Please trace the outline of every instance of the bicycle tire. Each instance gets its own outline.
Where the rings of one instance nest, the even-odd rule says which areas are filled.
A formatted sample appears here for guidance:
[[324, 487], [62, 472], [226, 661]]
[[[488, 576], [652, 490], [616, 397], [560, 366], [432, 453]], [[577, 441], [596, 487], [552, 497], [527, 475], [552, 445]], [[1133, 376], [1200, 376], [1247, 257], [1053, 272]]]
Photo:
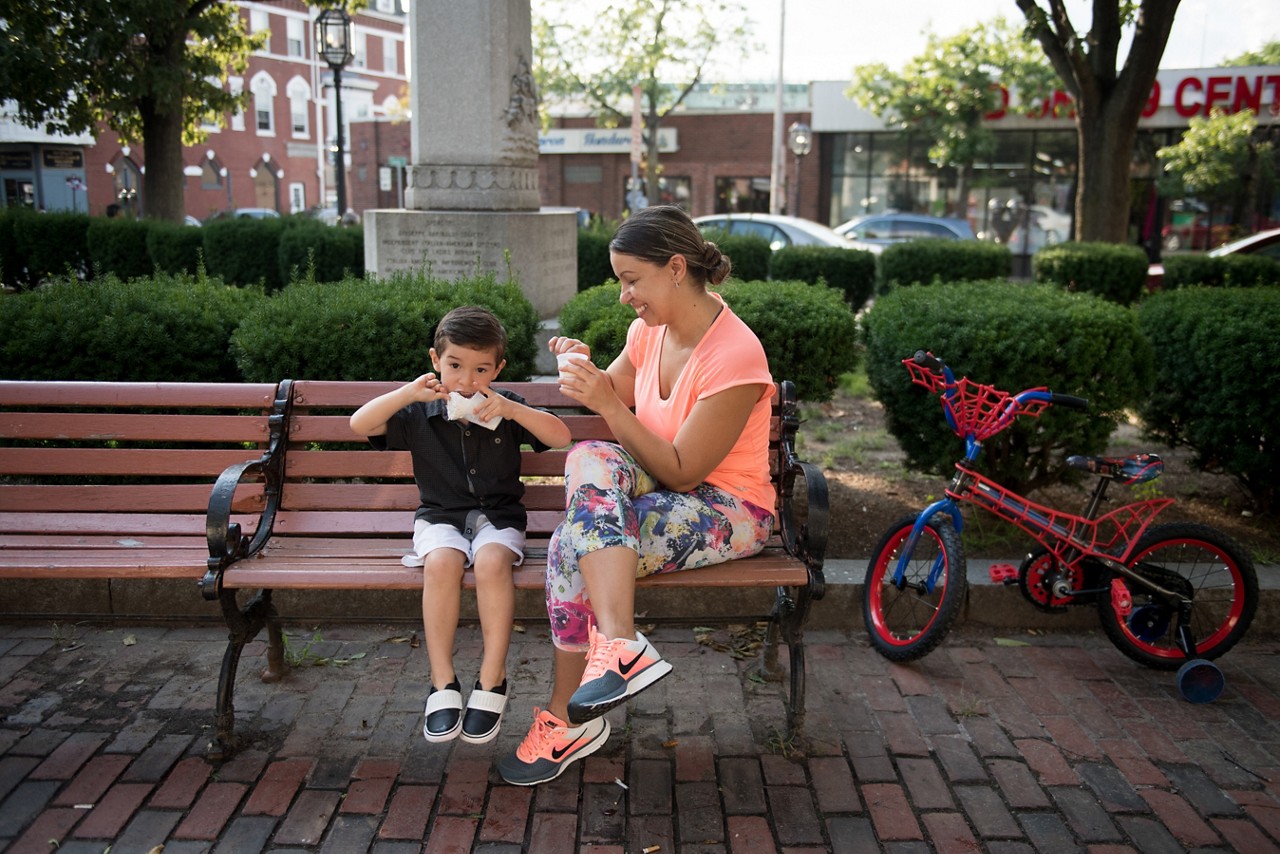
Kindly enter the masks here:
[[[921, 658], [939, 645], [949, 632], [958, 614], [967, 589], [965, 560], [960, 536], [946, 517], [936, 516], [925, 525], [906, 568], [902, 590], [888, 581], [894, 575], [901, 548], [909, 537], [918, 516], [910, 515], [899, 520], [882, 536], [871, 556], [864, 581], [863, 614], [871, 645], [885, 658], [899, 662]], [[938, 581], [932, 591], [926, 595], [922, 585], [939, 556], [943, 561]]]
[[[1256, 570], [1246, 550], [1225, 533], [1208, 526], [1190, 523], [1172, 523], [1153, 527], [1140, 540], [1126, 566], [1167, 585], [1179, 586], [1193, 598], [1191, 629], [1196, 645], [1195, 659], [1215, 659], [1230, 650], [1246, 633], [1256, 612], [1259, 598]], [[1188, 659], [1177, 643], [1176, 629], [1178, 622], [1175, 609], [1134, 582], [1125, 581], [1134, 605], [1129, 617], [1118, 613], [1110, 595], [1099, 596], [1099, 615], [1102, 627], [1110, 640], [1126, 656], [1146, 666], [1164, 670], [1176, 670]], [[1108, 572], [1109, 579], [1123, 576]]]

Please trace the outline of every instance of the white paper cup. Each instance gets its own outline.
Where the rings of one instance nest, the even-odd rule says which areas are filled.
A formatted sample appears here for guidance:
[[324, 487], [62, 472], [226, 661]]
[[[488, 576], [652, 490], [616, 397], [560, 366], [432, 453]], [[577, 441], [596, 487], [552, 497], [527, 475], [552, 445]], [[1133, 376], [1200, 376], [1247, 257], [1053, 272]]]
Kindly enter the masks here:
[[560, 353], [556, 355], [560, 377], [563, 381], [564, 378], [564, 366], [575, 360], [587, 360], [587, 355], [583, 353], [574, 351], [574, 352]]

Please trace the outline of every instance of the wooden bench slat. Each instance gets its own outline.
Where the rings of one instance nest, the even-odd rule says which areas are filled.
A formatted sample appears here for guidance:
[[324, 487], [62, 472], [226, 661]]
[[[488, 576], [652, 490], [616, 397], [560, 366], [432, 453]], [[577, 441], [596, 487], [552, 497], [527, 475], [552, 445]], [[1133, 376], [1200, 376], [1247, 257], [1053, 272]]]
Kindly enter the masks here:
[[[0, 485], [0, 512], [108, 512], [205, 513], [209, 503], [210, 483], [190, 484], [68, 485], [20, 484]], [[261, 484], [247, 482], [236, 494], [235, 511], [241, 513], [260, 513], [263, 505], [263, 490]]]
[[138, 414], [61, 412], [0, 412], [0, 439], [45, 439], [103, 441], [142, 441], [203, 442], [224, 444], [234, 442], [266, 442], [269, 433], [265, 419], [260, 416], [175, 414], [159, 413]]
[[[286, 475], [289, 480], [304, 478], [413, 478], [409, 452], [380, 452], [370, 448], [359, 450], [311, 450], [291, 449], [286, 458]], [[522, 474], [526, 476], [563, 476], [566, 451], [553, 451], [539, 453], [528, 451], [522, 452]]]
[[271, 408], [276, 392], [276, 383], [214, 383], [49, 382], [5, 380], [0, 382], [0, 407], [44, 407], [59, 405], [70, 407], [143, 408]]
[[204, 536], [180, 535], [169, 536], [148, 534], [135, 536], [125, 536], [105, 534], [86, 534], [78, 533], [55, 535], [6, 533], [0, 540], [0, 552], [9, 549], [22, 551], [39, 549], [59, 550], [67, 552], [115, 549], [148, 549], [153, 550], [176, 549], [194, 549], [207, 551], [207, 541]]
[[[292, 483], [287, 495], [286, 510], [349, 510], [356, 511], [416, 509], [419, 499], [417, 487], [412, 482], [398, 483]], [[564, 509], [564, 489], [562, 484], [534, 484], [526, 484], [524, 502], [527, 510], [558, 509], [562, 514]], [[3, 509], [3, 495], [0, 491], [0, 509]]]
[[[82, 513], [78, 514], [50, 513], [7, 513], [0, 513], [0, 531], [7, 533], [39, 534], [59, 534], [116, 535], [126, 538], [148, 535], [168, 536], [197, 534], [203, 537], [206, 530], [206, 514], [177, 513], [165, 514]], [[248, 515], [234, 520], [241, 523], [246, 532], [252, 531], [257, 522], [257, 516]]]
[[210, 484], [228, 466], [258, 458], [253, 452], [245, 449], [156, 449], [68, 448], [0, 448], [0, 473], [15, 475], [208, 476]]
[[[318, 510], [293, 510], [285, 508], [278, 513], [273, 531], [284, 535], [299, 536], [327, 535], [338, 537], [371, 535], [411, 537], [415, 510], [353, 511]], [[527, 534], [550, 533], [564, 518], [564, 509], [528, 511]]]
[[72, 553], [56, 550], [34, 549], [0, 549], [0, 578], [97, 579], [198, 579], [205, 573], [207, 549], [194, 546], [190, 548], [137, 550], [124, 548], [86, 549]]
[[[370, 381], [365, 382], [311, 380], [296, 380], [294, 384], [294, 394], [293, 399], [295, 408], [336, 408], [353, 410], [372, 399], [402, 386], [403, 382]], [[578, 404], [561, 394], [555, 382], [523, 383], [510, 383], [499, 382], [494, 385], [499, 388], [512, 387], [531, 405], [546, 408], [562, 408], [579, 409]]]
[[[366, 443], [365, 437], [357, 435], [350, 429], [348, 416], [318, 415], [299, 413], [290, 422], [289, 439], [294, 442], [351, 442]], [[603, 417], [592, 415], [573, 415], [563, 414], [562, 418], [569, 427], [576, 441], [591, 439], [609, 439], [612, 435]]]

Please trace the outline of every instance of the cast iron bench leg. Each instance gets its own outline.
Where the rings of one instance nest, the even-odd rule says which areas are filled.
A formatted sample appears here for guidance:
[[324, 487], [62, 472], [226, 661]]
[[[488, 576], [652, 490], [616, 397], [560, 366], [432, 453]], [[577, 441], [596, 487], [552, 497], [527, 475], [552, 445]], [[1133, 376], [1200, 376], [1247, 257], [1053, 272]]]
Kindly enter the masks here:
[[[239, 661], [245, 645], [256, 637], [265, 624], [271, 626], [276, 639], [280, 636], [280, 628], [271, 600], [271, 592], [267, 590], [260, 591], [241, 609], [238, 604], [235, 591], [224, 589], [218, 595], [229, 633], [218, 684], [214, 739], [208, 745], [208, 757], [213, 761], [221, 761], [231, 756], [235, 749], [234, 724], [234, 691]], [[279, 658], [279, 665], [283, 666], [282, 644], [276, 641], [277, 655], [271, 655], [269, 639], [268, 671]]]

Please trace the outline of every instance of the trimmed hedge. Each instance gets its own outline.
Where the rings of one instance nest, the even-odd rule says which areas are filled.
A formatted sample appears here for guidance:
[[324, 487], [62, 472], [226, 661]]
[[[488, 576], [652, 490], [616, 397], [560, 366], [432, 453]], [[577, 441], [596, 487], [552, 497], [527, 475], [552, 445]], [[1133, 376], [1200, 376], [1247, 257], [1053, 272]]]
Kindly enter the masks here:
[[772, 260], [774, 253], [768, 241], [759, 235], [748, 235], [730, 236], [722, 232], [717, 235], [709, 235], [708, 239], [715, 243], [722, 253], [728, 256], [732, 263], [731, 278], [740, 282], [763, 280], [770, 278]]
[[963, 442], [948, 429], [937, 398], [913, 383], [901, 360], [920, 350], [930, 351], [950, 365], [957, 375], [1012, 393], [1037, 386], [1090, 399], [1087, 414], [1064, 407], [1051, 408], [1039, 418], [1023, 420], [985, 443], [979, 466], [992, 477], [1011, 488], [1023, 490], [1068, 479], [1065, 455], [1102, 453], [1125, 408], [1137, 404], [1148, 391], [1153, 371], [1151, 347], [1139, 332], [1134, 312], [1092, 295], [1067, 293], [1052, 286], [997, 281], [938, 285], [928, 288], [897, 288], [879, 299], [863, 317], [869, 382], [886, 411], [888, 428], [907, 454], [909, 467], [947, 477], [964, 453]]
[[1196, 466], [1229, 474], [1241, 483], [1264, 513], [1280, 509], [1280, 392], [1274, 375], [1280, 363], [1280, 288], [1225, 290], [1201, 287], [1190, 287], [1155, 295], [1144, 301], [1137, 313], [1140, 327], [1154, 346], [1157, 356], [1154, 388], [1139, 410], [1149, 433], [1167, 443], [1186, 445], [1194, 450]]
[[210, 275], [220, 277], [232, 285], [262, 285], [269, 293], [282, 287], [285, 281], [281, 274], [279, 259], [279, 244], [286, 227], [283, 219], [246, 219], [215, 219], [202, 226], [205, 265]]
[[1206, 255], [1174, 255], [1164, 261], [1164, 274], [1162, 290], [1175, 290], [1181, 287], [1199, 285], [1214, 287], [1244, 287], [1280, 285], [1280, 261], [1263, 255], [1241, 254], [1230, 254], [1217, 257]]
[[0, 370], [5, 378], [28, 380], [237, 382], [240, 378], [227, 346], [235, 326], [263, 297], [259, 290], [227, 287], [217, 280], [171, 275], [125, 282], [111, 274], [90, 283], [69, 279], [56, 280], [36, 290], [0, 300]]
[[[753, 281], [747, 283], [730, 280], [718, 289], [728, 305], [761, 339], [775, 380], [793, 380], [802, 399], [817, 401], [830, 400], [841, 374], [855, 369], [858, 361], [856, 318], [839, 290], [799, 282]], [[591, 348], [593, 363], [606, 368], [625, 347], [627, 329], [636, 318], [632, 309], [619, 303], [615, 287], [601, 286], [581, 293], [564, 306], [559, 319], [561, 334], [581, 340]]]
[[815, 284], [822, 281], [844, 293], [846, 302], [855, 312], [863, 307], [874, 291], [877, 273], [876, 256], [870, 251], [821, 246], [791, 246], [781, 248], [773, 253], [770, 271], [771, 277], [778, 280], [797, 280]]
[[151, 221], [147, 236], [147, 246], [148, 252], [156, 268], [163, 272], [171, 274], [196, 274], [202, 259], [204, 234], [202, 228], [161, 221]]
[[897, 285], [926, 284], [999, 279], [1008, 277], [1012, 271], [1013, 256], [1008, 246], [983, 241], [938, 239], [907, 241], [886, 246], [880, 256], [880, 279], [884, 290]]
[[364, 274], [364, 252], [363, 231], [361, 227], [332, 227], [311, 218], [290, 218], [279, 237], [278, 250], [280, 282], [288, 282], [305, 277], [324, 282], [336, 282], [348, 278], [361, 278]]
[[577, 290], [581, 292], [614, 279], [614, 273], [611, 265], [608, 246], [612, 235], [601, 228], [578, 228], [577, 265], [578, 277]]
[[119, 218], [115, 219], [96, 217], [91, 220], [86, 233], [86, 244], [95, 276], [113, 275], [126, 280], [150, 275], [155, 269], [148, 250], [148, 235], [151, 223], [141, 220]]
[[456, 282], [428, 278], [424, 273], [405, 273], [382, 279], [346, 278], [337, 283], [295, 282], [256, 305], [232, 335], [232, 353], [244, 379], [250, 382], [277, 381], [283, 378], [347, 380], [410, 380], [432, 369], [428, 353], [438, 320], [452, 308], [466, 304], [482, 305], [496, 313], [508, 332], [507, 364], [500, 379], [523, 382], [534, 375], [538, 314], [515, 282], [498, 282], [492, 274]]
[[0, 285], [17, 289], [25, 287], [29, 284], [26, 269], [26, 258], [16, 234], [16, 227], [18, 218], [35, 215], [26, 208], [14, 207], [12, 208], [0, 208]]
[[87, 245], [87, 233], [91, 219], [88, 214], [70, 213], [46, 213], [18, 216], [14, 222], [14, 236], [23, 253], [29, 285], [34, 286], [49, 278], [70, 275], [88, 279], [91, 270]]
[[1032, 256], [1032, 274], [1035, 282], [1055, 284], [1068, 290], [1092, 293], [1123, 305], [1129, 305], [1140, 297], [1144, 291], [1149, 263], [1146, 253], [1142, 248], [1129, 245], [1093, 242], [1063, 243], [1047, 247]]

